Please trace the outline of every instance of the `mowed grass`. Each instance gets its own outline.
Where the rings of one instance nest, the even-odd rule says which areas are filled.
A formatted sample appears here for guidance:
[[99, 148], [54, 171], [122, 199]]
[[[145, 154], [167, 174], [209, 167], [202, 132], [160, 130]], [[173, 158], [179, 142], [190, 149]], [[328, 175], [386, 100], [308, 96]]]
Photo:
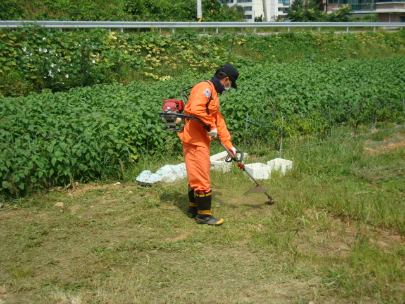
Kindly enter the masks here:
[[[405, 303], [405, 134], [404, 127], [365, 136], [285, 151], [283, 158], [294, 160], [294, 169], [285, 176], [273, 172], [272, 179], [261, 182], [277, 202], [273, 205], [268, 205], [264, 194], [241, 195], [255, 185], [236, 166], [228, 173], [212, 172], [214, 215], [224, 218], [226, 222], [220, 227], [198, 225], [184, 214], [187, 207], [187, 180], [141, 188], [136, 182], [77, 185], [71, 189], [52, 189], [48, 192], [11, 202], [5, 202], [0, 210], [0, 303], [278, 303]], [[266, 161], [279, 156], [274, 151], [263, 157], [252, 156], [248, 162]]]

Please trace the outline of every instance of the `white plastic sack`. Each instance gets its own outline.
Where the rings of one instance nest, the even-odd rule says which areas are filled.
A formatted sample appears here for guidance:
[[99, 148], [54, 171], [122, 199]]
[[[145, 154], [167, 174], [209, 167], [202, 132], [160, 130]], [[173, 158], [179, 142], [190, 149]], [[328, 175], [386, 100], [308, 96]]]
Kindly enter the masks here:
[[152, 173], [150, 170], [145, 170], [141, 172], [136, 179], [136, 181], [142, 184], [152, 184], [158, 182], [162, 180], [162, 178], [160, 175]]
[[156, 174], [161, 176], [163, 182], [173, 182], [177, 180], [181, 179], [187, 176], [186, 168], [184, 163], [177, 165], [166, 165], [161, 168], [157, 171], [156, 170]]
[[151, 184], [162, 181], [163, 182], [173, 182], [177, 180], [181, 179], [187, 176], [186, 168], [184, 163], [176, 165], [166, 165], [159, 169], [156, 173], [153, 173], [149, 170], [143, 170], [140, 175], [136, 179], [139, 183], [144, 184]]

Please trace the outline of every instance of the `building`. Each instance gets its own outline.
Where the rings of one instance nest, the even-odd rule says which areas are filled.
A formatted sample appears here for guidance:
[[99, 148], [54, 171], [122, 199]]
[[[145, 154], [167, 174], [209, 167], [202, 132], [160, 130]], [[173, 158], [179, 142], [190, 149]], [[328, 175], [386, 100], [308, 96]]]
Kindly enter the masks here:
[[231, 7], [237, 5], [243, 7], [245, 12], [244, 19], [249, 22], [253, 22], [256, 20], [260, 20], [266, 22], [273, 22], [278, 20], [287, 14], [286, 10], [290, 5], [290, 0], [223, 0], [222, 2], [227, 5]]
[[[323, 7], [326, 12], [332, 12], [339, 9], [339, 6], [349, 4], [353, 9], [353, 16], [357, 17], [361, 17], [366, 15], [377, 14], [380, 22], [405, 22], [405, 0], [322, 0]], [[283, 17], [287, 15], [287, 9], [294, 0], [222, 0], [222, 3], [226, 4], [231, 7], [237, 5], [243, 7], [245, 12], [244, 19], [249, 22], [253, 22], [256, 20], [272, 22], [277, 21], [282, 21]]]
[[376, 0], [326, 0], [325, 9], [326, 12], [332, 12], [335, 10], [339, 9], [339, 6], [348, 4], [352, 7], [353, 11], [353, 15], [360, 17], [366, 15], [374, 14], [378, 14], [379, 21], [384, 22], [405, 22], [405, 0]]

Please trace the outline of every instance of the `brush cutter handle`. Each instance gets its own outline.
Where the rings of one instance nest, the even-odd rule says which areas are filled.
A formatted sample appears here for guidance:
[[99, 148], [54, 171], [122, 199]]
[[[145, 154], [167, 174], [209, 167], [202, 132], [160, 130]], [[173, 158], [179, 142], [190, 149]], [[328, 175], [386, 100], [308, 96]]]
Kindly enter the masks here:
[[[244, 153], [241, 151], [236, 150], [236, 152], [234, 155], [231, 151], [227, 151], [228, 153], [227, 157], [225, 158], [225, 162], [230, 162], [234, 161], [238, 163], [241, 163], [243, 161], [244, 157]], [[230, 153], [232, 154], [229, 154]]]
[[213, 139], [217, 140], [220, 144], [227, 152], [228, 154], [226, 158], [225, 157], [225, 162], [230, 162], [234, 161], [241, 164], [244, 158], [244, 154], [242, 151], [238, 151], [238, 149], [235, 154], [224, 145], [219, 137], [217, 136], [218, 137], [213, 137]]

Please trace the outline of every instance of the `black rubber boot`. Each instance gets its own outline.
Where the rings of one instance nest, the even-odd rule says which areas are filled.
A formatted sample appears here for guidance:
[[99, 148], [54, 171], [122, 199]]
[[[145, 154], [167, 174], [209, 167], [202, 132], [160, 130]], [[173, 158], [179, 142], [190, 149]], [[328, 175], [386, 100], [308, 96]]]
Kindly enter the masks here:
[[187, 216], [191, 218], [195, 218], [197, 215], [197, 205], [195, 201], [194, 191], [193, 189], [189, 187], [188, 191], [189, 203], [189, 207], [187, 211]]
[[195, 196], [195, 200], [197, 204], [198, 208], [198, 213], [196, 216], [196, 222], [200, 224], [205, 224], [217, 226], [222, 225], [224, 221], [223, 219], [218, 219], [213, 216], [212, 213], [211, 209], [212, 191], [211, 191], [207, 193], [196, 193]]

